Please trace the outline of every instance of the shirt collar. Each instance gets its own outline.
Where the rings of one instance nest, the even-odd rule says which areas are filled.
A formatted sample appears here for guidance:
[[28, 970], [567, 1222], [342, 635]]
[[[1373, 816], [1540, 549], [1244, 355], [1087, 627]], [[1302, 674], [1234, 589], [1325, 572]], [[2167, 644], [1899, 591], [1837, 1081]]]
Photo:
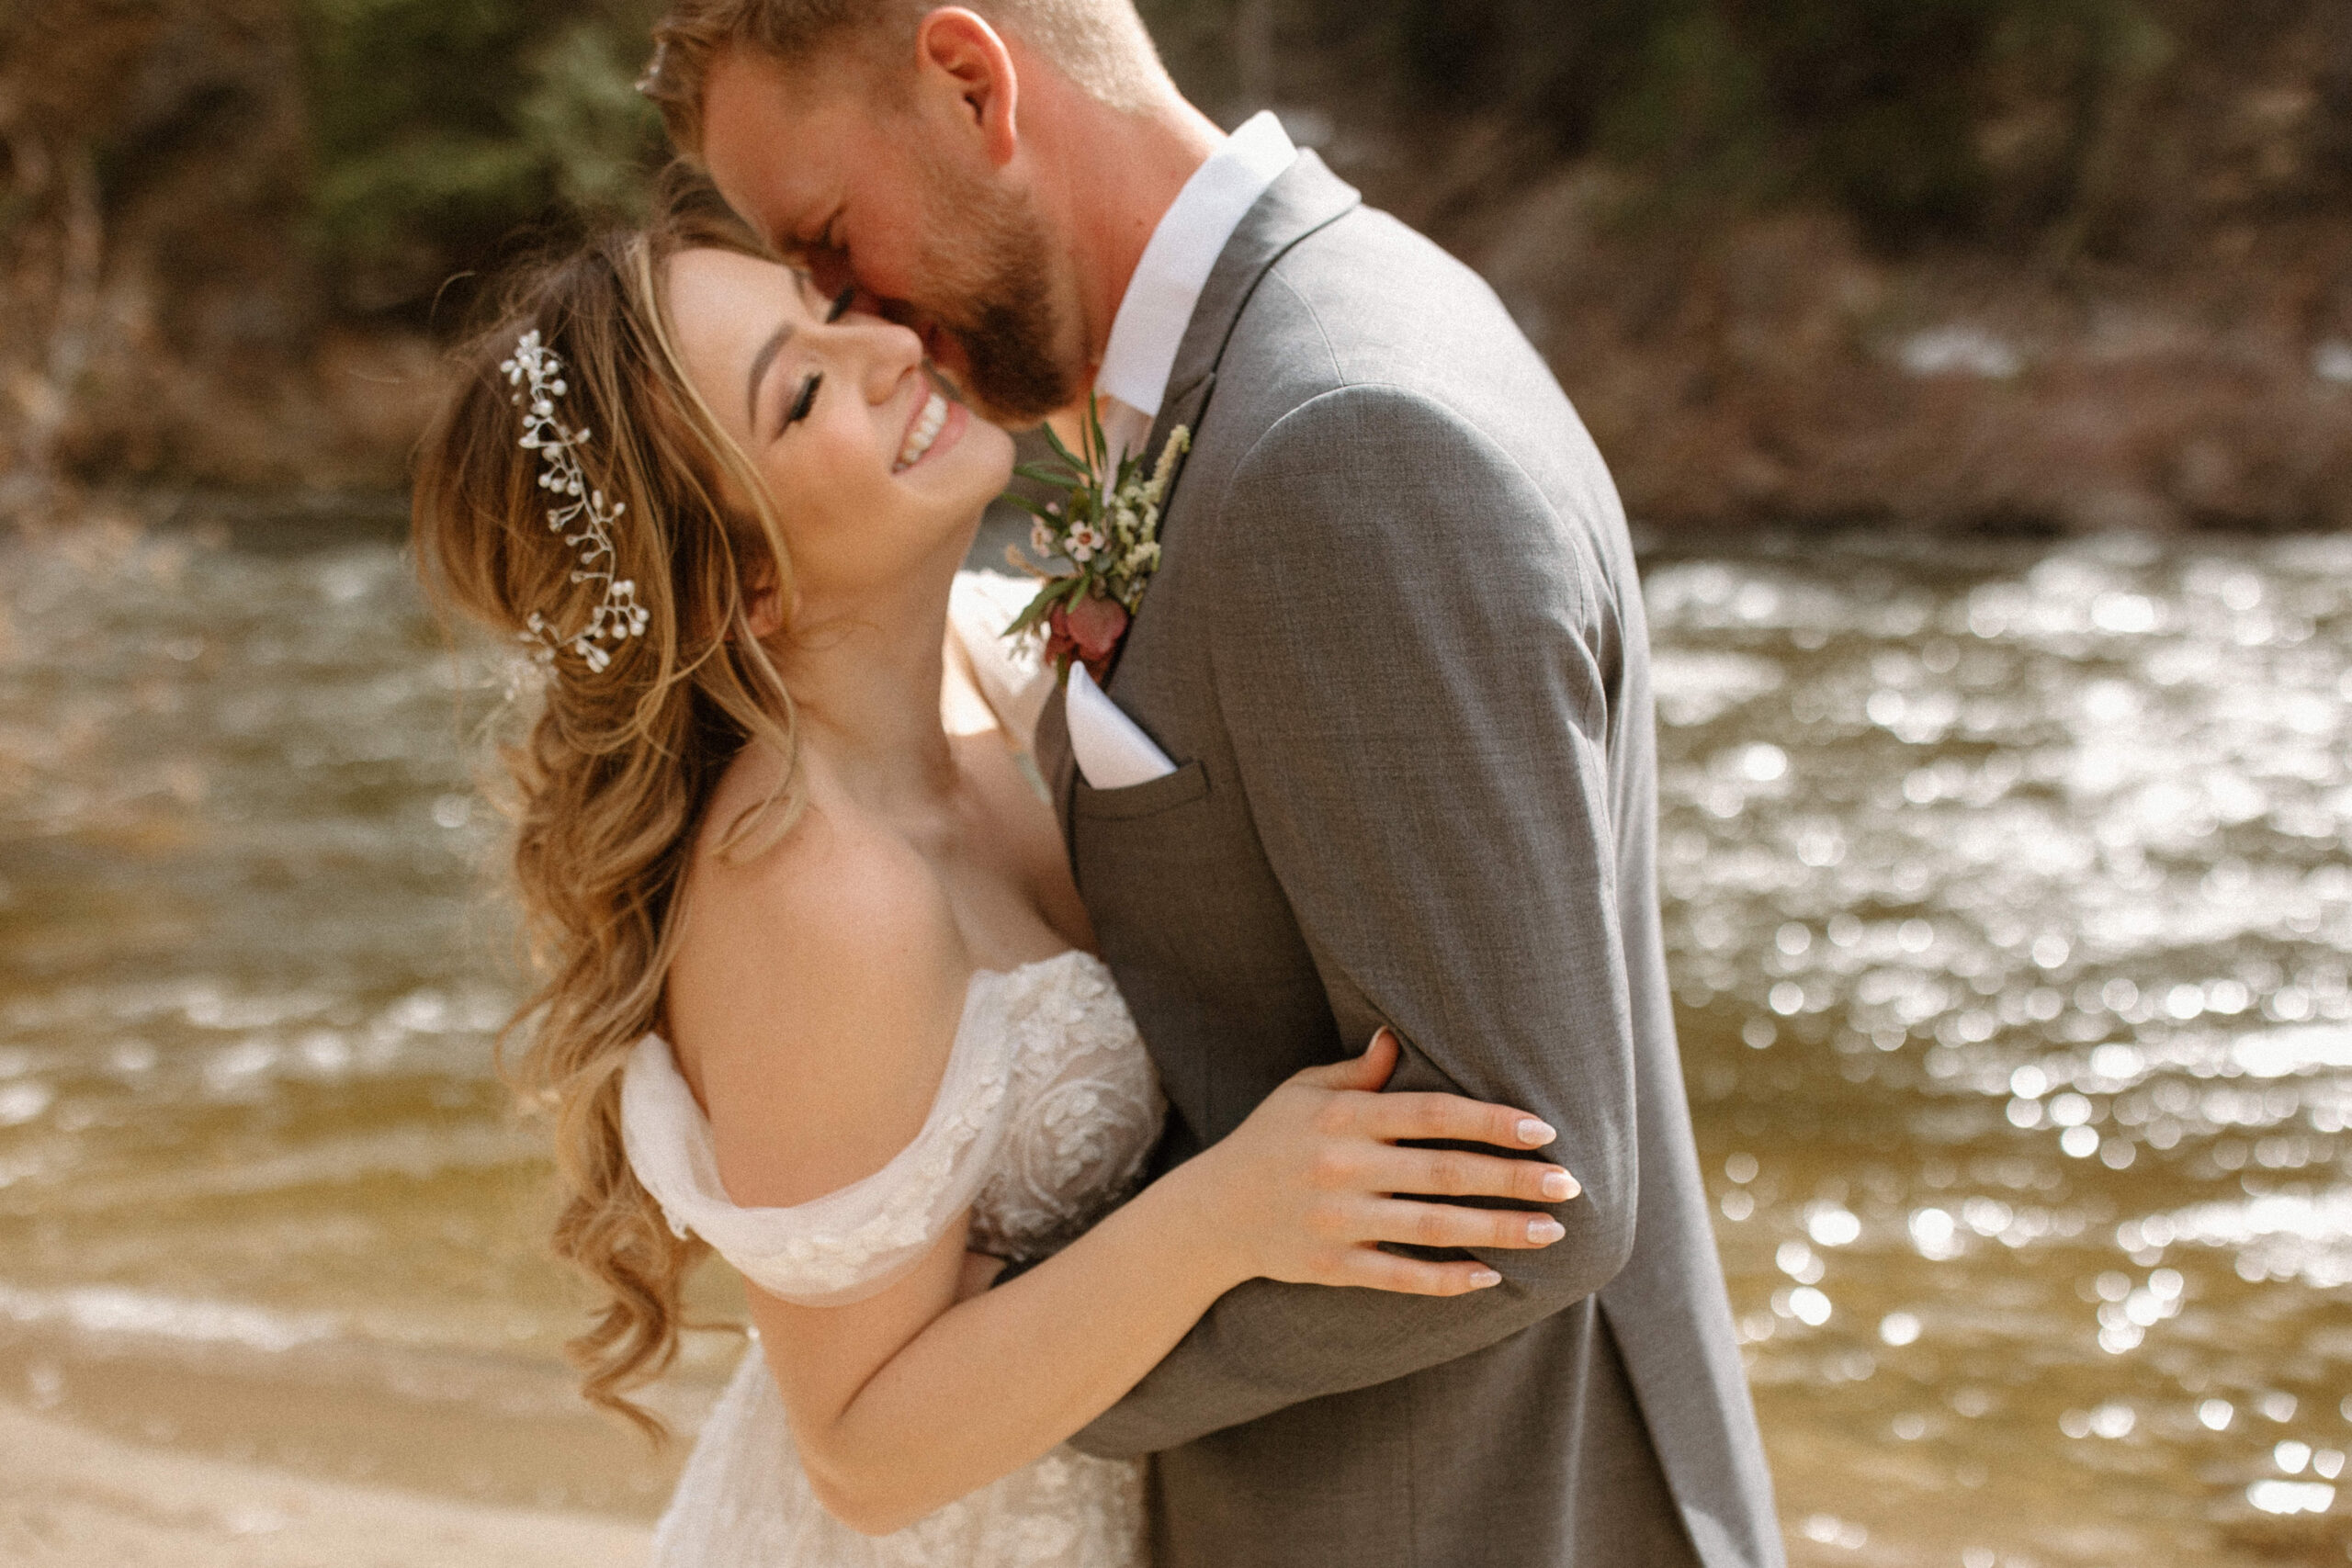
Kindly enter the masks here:
[[1262, 194], [1295, 161], [1297, 151], [1272, 111], [1261, 111], [1233, 132], [1190, 177], [1155, 230], [1136, 268], [1114, 319], [1096, 380], [1096, 391], [1129, 406], [1148, 420], [1158, 416], [1174, 363], [1201, 293], [1237, 226]]

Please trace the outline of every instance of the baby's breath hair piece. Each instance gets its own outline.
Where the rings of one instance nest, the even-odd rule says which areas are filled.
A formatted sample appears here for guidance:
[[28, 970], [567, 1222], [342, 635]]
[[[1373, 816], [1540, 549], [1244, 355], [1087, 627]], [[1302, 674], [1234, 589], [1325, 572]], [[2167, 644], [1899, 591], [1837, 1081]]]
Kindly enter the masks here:
[[663, 72], [670, 46], [666, 39], [657, 40], [653, 54], [634, 84], [635, 91], [651, 99], [659, 96], [663, 88]]
[[551, 530], [561, 534], [580, 560], [571, 578], [576, 583], [602, 583], [604, 592], [582, 631], [568, 637], [560, 634], [535, 610], [519, 637], [534, 645], [533, 657], [551, 666], [560, 651], [569, 649], [582, 659], [592, 672], [601, 672], [612, 662], [607, 642], [615, 646], [646, 631], [650, 613], [636, 602], [634, 581], [614, 576], [615, 555], [611, 530], [626, 510], [626, 502], [607, 503], [601, 491], [591, 488], [576, 453], [592, 440], [589, 429], [571, 430], [557, 416], [555, 400], [568, 392], [561, 358], [544, 345], [538, 329], [521, 334], [514, 355], [499, 367], [516, 390], [512, 400], [524, 410], [520, 446], [541, 453], [542, 469], [537, 483], [557, 498], [546, 514]]

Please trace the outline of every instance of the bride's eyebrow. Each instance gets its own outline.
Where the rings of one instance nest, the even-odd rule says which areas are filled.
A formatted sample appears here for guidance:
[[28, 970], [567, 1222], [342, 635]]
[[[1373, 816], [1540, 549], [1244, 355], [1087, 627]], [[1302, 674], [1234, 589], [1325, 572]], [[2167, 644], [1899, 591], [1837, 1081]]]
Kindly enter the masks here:
[[752, 360], [747, 381], [747, 423], [755, 432], [759, 427], [758, 408], [760, 388], [775, 356], [793, 334], [793, 322], [786, 321], [778, 325], [775, 333], [763, 343]]

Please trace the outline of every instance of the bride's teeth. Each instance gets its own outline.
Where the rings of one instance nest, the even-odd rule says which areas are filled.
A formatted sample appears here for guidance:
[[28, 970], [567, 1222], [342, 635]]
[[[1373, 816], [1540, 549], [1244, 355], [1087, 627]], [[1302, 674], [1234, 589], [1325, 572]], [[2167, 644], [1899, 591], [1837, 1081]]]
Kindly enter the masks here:
[[944, 399], [935, 392], [930, 395], [898, 457], [893, 471], [899, 471], [910, 467], [926, 454], [946, 422], [949, 409]]

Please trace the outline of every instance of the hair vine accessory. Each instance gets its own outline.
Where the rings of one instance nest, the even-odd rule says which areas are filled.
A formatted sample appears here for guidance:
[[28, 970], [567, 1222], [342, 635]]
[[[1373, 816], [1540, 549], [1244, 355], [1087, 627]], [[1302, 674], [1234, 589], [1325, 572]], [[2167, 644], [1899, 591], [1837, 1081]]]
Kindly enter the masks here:
[[657, 96], [663, 88], [663, 72], [669, 49], [668, 40], [657, 40], [654, 52], [633, 86], [638, 93], [650, 98]]
[[626, 502], [607, 503], [601, 491], [591, 488], [576, 453], [592, 440], [588, 429], [571, 430], [556, 416], [555, 400], [568, 392], [561, 358], [544, 345], [538, 329], [522, 333], [513, 356], [499, 367], [516, 390], [511, 400], [524, 411], [520, 447], [542, 454], [538, 486], [554, 493], [558, 502], [546, 513], [550, 530], [562, 534], [581, 563], [571, 574], [573, 583], [602, 583], [604, 592], [582, 630], [568, 637], [560, 634], [536, 611], [529, 615], [521, 640], [535, 644], [534, 656], [541, 664], [552, 664], [560, 649], [579, 655], [592, 671], [601, 672], [612, 662], [606, 641], [616, 646], [645, 631], [650, 613], [636, 602], [634, 581], [614, 577], [616, 560], [610, 530], [626, 511]]

